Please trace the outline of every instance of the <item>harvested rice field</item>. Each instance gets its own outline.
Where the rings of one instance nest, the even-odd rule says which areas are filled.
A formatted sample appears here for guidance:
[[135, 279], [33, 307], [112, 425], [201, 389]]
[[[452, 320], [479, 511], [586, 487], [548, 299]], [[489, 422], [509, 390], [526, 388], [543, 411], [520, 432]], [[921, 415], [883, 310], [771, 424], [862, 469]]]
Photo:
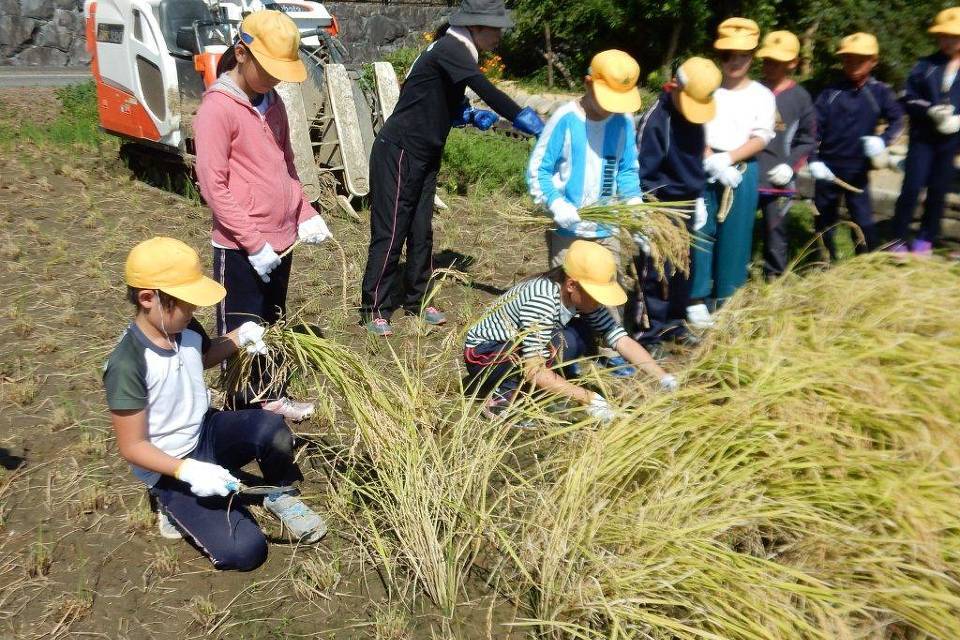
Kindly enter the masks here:
[[[0, 638], [422, 638], [865, 639], [960, 638], [960, 335], [955, 314], [960, 295], [960, 265], [940, 259], [895, 261], [883, 253], [845, 261], [827, 271], [812, 264], [770, 285], [756, 279], [717, 316], [718, 326], [696, 350], [674, 351], [663, 366], [680, 377], [681, 391], [665, 396], [644, 380], [619, 381], [591, 370], [587, 378], [620, 408], [620, 417], [602, 429], [582, 413], [533, 397], [502, 421], [488, 422], [461, 391], [463, 332], [495, 297], [519, 279], [546, 268], [543, 226], [511, 222], [529, 214], [521, 200], [501, 192], [446, 196], [450, 209], [436, 215], [436, 251], [445, 269], [437, 302], [452, 315], [450, 326], [436, 331], [405, 317], [391, 341], [369, 339], [356, 323], [357, 290], [366, 251], [367, 223], [328, 215], [336, 242], [297, 250], [289, 304], [295, 318], [319, 329], [322, 337], [276, 328], [267, 343], [298, 355], [295, 390], [319, 401], [315, 418], [296, 426], [306, 501], [329, 518], [331, 533], [317, 546], [289, 545], [266, 511], [253, 509], [272, 541], [266, 565], [251, 573], [218, 572], [188, 543], [160, 538], [145, 492], [118, 456], [99, 379], [102, 363], [131, 316], [122, 281], [124, 255], [136, 242], [156, 234], [177, 236], [198, 249], [209, 266], [209, 213], [200, 203], [145, 184], [120, 162], [114, 140], [75, 144], [14, 138], [0, 158]], [[40, 126], [17, 90], [0, 90], [0, 129]], [[212, 330], [211, 313], [198, 316]]]

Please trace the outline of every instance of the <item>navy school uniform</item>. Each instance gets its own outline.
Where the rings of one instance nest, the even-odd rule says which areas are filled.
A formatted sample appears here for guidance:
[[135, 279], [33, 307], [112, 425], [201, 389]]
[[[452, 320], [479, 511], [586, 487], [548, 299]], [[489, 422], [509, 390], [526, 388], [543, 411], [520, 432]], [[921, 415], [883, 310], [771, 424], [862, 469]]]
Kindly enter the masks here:
[[927, 111], [931, 106], [949, 104], [960, 114], [960, 82], [955, 78], [947, 91], [943, 89], [944, 73], [950, 58], [939, 52], [919, 60], [910, 73], [902, 101], [910, 118], [909, 147], [904, 169], [905, 173], [901, 193], [896, 203], [894, 233], [897, 239], [905, 241], [921, 191], [927, 190], [919, 238], [932, 243], [938, 239], [945, 198], [955, 177], [954, 158], [960, 149], [960, 133], [945, 135], [938, 132]]
[[875, 135], [878, 124], [883, 120], [888, 124], [881, 137], [888, 146], [902, 132], [904, 113], [893, 91], [888, 85], [870, 77], [862, 87], [858, 88], [846, 80], [823, 91], [817, 98], [814, 105], [817, 123], [817, 145], [808, 162], [823, 161], [837, 177], [862, 190], [863, 194], [854, 194], [830, 182], [816, 181], [814, 203], [820, 215], [815, 219], [817, 231], [824, 231], [824, 239], [831, 256], [835, 257], [833, 232], [826, 230], [837, 223], [840, 201], [844, 198], [850, 216], [863, 232], [868, 250], [876, 249], [877, 240], [869, 191], [869, 172], [871, 165], [863, 150], [862, 137]]
[[[655, 104], [640, 117], [637, 129], [639, 172], [643, 192], [662, 201], [676, 201], [693, 200], [702, 196], [706, 182], [703, 160], [706, 145], [704, 127], [690, 122], [678, 111], [669, 92], [663, 92]], [[680, 338], [686, 331], [684, 323], [690, 290], [689, 279], [669, 264], [665, 265], [666, 277], [662, 277], [655, 269], [649, 256], [641, 252], [635, 260], [639, 279], [634, 298], [631, 302], [635, 324], [634, 335], [641, 344], [649, 345], [658, 343], [665, 338]]]

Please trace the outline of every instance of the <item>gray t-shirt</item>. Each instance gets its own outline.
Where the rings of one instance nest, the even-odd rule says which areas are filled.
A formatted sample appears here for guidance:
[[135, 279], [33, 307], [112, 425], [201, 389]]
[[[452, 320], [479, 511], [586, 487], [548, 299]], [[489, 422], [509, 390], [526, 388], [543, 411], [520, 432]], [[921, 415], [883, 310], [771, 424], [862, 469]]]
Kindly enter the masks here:
[[[166, 349], [156, 346], [134, 322], [128, 326], [104, 367], [103, 379], [109, 410], [116, 411], [147, 409], [149, 441], [171, 456], [183, 458], [197, 446], [203, 419], [210, 405], [209, 394], [203, 376], [203, 356], [210, 344], [207, 334], [196, 320], [192, 320], [189, 326], [175, 338], [177, 349]], [[161, 474], [130, 465], [134, 475], [151, 487], [156, 483]]]

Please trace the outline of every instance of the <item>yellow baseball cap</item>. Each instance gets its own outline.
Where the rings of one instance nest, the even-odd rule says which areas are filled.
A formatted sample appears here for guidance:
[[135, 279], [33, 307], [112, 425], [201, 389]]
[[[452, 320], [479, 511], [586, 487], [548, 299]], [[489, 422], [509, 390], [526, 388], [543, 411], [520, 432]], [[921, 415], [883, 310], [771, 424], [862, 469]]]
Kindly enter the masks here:
[[564, 258], [563, 269], [567, 276], [574, 280], [595, 300], [604, 306], [616, 306], [624, 304], [628, 296], [617, 280], [617, 264], [612, 252], [597, 243], [585, 240], [575, 240], [568, 249]]
[[725, 20], [718, 26], [717, 39], [714, 43], [714, 48], [719, 50], [752, 51], [758, 47], [760, 30], [756, 22], [746, 18], [734, 17]]
[[300, 32], [293, 20], [287, 15], [275, 10], [262, 10], [249, 14], [240, 25], [240, 39], [267, 73], [282, 81], [299, 83], [306, 79], [307, 71], [299, 56]]
[[932, 34], [960, 36], [960, 7], [952, 7], [941, 11], [937, 14], [932, 25], [927, 31]]
[[684, 117], [692, 123], [697, 124], [703, 124], [713, 119], [716, 113], [716, 105], [713, 95], [722, 82], [722, 73], [713, 61], [700, 57], [692, 57], [683, 63], [677, 71], [676, 77], [680, 88], [678, 99], [679, 108]]
[[140, 289], [157, 289], [187, 303], [198, 306], [211, 306], [222, 300], [226, 294], [225, 287], [203, 274], [199, 256], [195, 250], [180, 240], [167, 237], [155, 237], [137, 244], [128, 255], [125, 267], [125, 280], [127, 285]]
[[849, 54], [867, 56], [875, 56], [879, 54], [879, 45], [876, 37], [872, 34], [861, 32], [857, 32], [843, 38], [836, 53], [839, 55]]
[[614, 113], [629, 113], [638, 111], [641, 106], [641, 97], [636, 85], [640, 74], [640, 68], [635, 59], [623, 51], [613, 49], [598, 53], [593, 58], [588, 72], [593, 81], [593, 90], [597, 101], [604, 110]]
[[799, 57], [801, 45], [799, 39], [792, 33], [788, 31], [782, 30], [770, 32], [763, 40], [763, 45], [756, 55], [759, 58], [768, 58], [783, 62], [791, 62]]

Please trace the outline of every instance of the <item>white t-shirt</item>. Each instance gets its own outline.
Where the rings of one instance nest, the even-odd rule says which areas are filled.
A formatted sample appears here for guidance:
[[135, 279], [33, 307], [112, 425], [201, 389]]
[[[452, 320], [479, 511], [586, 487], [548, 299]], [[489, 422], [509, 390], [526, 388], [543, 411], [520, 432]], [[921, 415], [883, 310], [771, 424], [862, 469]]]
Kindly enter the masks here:
[[752, 137], [762, 138], [767, 145], [775, 136], [775, 125], [776, 103], [773, 93], [759, 82], [751, 81], [746, 87], [737, 90], [719, 89], [714, 94], [717, 107], [716, 117], [705, 125], [707, 145], [717, 151], [730, 151], [740, 147]]

